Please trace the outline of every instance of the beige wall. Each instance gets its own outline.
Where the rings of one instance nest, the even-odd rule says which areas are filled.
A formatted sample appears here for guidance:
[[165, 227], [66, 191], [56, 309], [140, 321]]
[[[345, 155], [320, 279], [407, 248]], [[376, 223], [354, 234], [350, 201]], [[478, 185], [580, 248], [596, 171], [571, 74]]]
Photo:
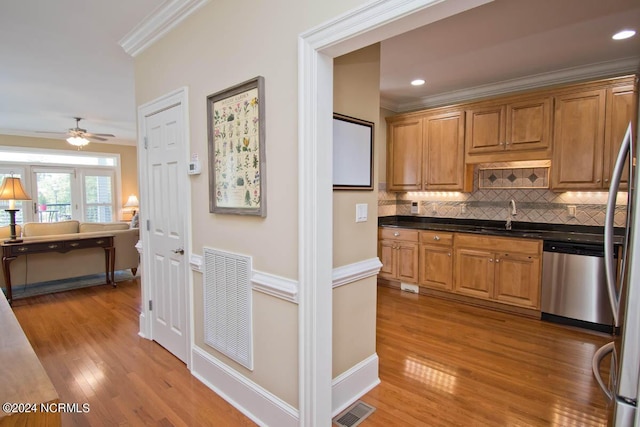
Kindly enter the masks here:
[[[332, 369], [334, 378], [375, 353], [376, 309], [376, 277], [371, 277], [336, 288], [333, 293], [333, 364]], [[354, 191], [336, 190], [333, 194], [333, 262], [334, 268], [377, 257], [377, 160], [379, 156], [377, 140], [379, 134], [374, 132], [374, 191]], [[375, 131], [379, 126], [380, 45], [376, 44], [334, 59], [334, 112], [373, 122]], [[355, 206], [359, 203], [366, 203], [368, 207], [368, 221], [359, 223], [355, 223]]]
[[[81, 150], [84, 152], [94, 152], [116, 154], [120, 154], [121, 170], [121, 204], [115, 208], [121, 208], [127, 200], [130, 194], [134, 194], [139, 197], [137, 169], [137, 152], [135, 146], [129, 146], [99, 143], [92, 142]], [[12, 146], [62, 150], [77, 151], [77, 149], [66, 142], [65, 140], [6, 135], [0, 135], [0, 146]]]
[[[365, 2], [361, 0], [330, 0], [319, 2], [284, 0], [261, 2], [242, 0], [218, 0], [207, 4], [135, 59], [136, 103], [141, 105], [181, 87], [189, 87], [189, 106], [190, 153], [198, 153], [203, 161], [203, 173], [189, 180], [192, 197], [192, 252], [198, 254], [206, 246], [252, 256], [254, 269], [297, 281], [298, 273], [298, 174], [297, 125], [298, 109], [297, 42], [300, 33]], [[208, 213], [208, 192], [206, 96], [259, 75], [265, 77], [267, 217], [261, 218]], [[280, 351], [271, 351], [257, 345], [254, 351], [255, 369], [251, 372], [237, 365], [204, 344], [202, 331], [203, 320], [201, 306], [201, 277], [194, 275], [195, 309], [194, 316], [196, 344], [280, 398], [297, 407], [298, 350], [297, 346], [298, 310], [296, 305], [254, 293], [253, 325], [269, 325], [266, 331], [260, 326], [260, 341], [280, 346]], [[370, 214], [375, 213], [374, 204], [370, 204]]]

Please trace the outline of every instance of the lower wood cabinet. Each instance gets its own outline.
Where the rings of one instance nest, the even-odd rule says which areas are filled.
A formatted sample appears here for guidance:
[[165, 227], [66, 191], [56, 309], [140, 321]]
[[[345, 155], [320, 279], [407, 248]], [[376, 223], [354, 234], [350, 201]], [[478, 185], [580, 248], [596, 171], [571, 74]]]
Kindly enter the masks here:
[[379, 274], [379, 276], [383, 278], [414, 284], [418, 284], [418, 261], [419, 257], [418, 246], [418, 231], [416, 230], [393, 228], [379, 228], [378, 256], [382, 264]]
[[378, 255], [383, 265], [378, 276], [384, 279], [415, 284], [432, 290], [442, 296], [447, 295], [461, 299], [470, 297], [478, 302], [487, 301], [495, 307], [495, 303], [531, 310], [540, 310], [542, 241], [527, 239], [489, 236], [476, 234], [443, 232], [381, 227], [379, 231]]
[[452, 289], [453, 279], [453, 234], [428, 231], [420, 232], [419, 276], [419, 284], [426, 287], [449, 291]]
[[540, 293], [542, 241], [534, 240], [457, 234], [455, 244], [455, 263], [454, 292], [472, 297], [485, 299], [528, 308], [540, 309]]

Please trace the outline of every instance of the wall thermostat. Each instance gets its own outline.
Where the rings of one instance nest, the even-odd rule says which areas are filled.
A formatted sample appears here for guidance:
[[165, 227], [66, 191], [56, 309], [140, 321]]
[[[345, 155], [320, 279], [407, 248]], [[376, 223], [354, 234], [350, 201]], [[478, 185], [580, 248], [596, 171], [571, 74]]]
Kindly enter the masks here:
[[193, 154], [191, 160], [188, 164], [188, 174], [191, 175], [196, 175], [201, 173], [201, 168], [199, 160], [197, 154]]

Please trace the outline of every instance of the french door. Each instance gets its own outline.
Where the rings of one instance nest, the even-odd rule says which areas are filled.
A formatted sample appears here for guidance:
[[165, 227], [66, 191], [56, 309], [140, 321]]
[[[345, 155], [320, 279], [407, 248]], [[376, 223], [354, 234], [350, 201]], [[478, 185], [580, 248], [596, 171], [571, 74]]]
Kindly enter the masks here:
[[34, 201], [34, 220], [38, 222], [55, 222], [73, 219], [86, 222], [112, 222], [115, 217], [115, 208], [114, 174], [112, 170], [59, 167], [38, 167], [32, 169], [32, 197]]

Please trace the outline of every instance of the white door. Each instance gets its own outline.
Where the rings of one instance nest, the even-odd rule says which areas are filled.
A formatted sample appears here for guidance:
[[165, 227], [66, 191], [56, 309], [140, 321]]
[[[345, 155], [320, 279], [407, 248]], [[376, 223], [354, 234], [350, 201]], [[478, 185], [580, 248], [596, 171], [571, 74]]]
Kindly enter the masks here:
[[148, 270], [150, 289], [152, 326], [152, 338], [183, 361], [187, 362], [188, 335], [187, 330], [186, 271], [184, 250], [185, 240], [184, 232], [186, 219], [184, 214], [186, 185], [185, 144], [183, 140], [181, 106], [179, 105], [156, 113], [145, 118], [145, 129], [147, 157], [146, 167], [148, 224], [148, 232], [149, 242], [145, 250], [149, 250], [149, 266]]

